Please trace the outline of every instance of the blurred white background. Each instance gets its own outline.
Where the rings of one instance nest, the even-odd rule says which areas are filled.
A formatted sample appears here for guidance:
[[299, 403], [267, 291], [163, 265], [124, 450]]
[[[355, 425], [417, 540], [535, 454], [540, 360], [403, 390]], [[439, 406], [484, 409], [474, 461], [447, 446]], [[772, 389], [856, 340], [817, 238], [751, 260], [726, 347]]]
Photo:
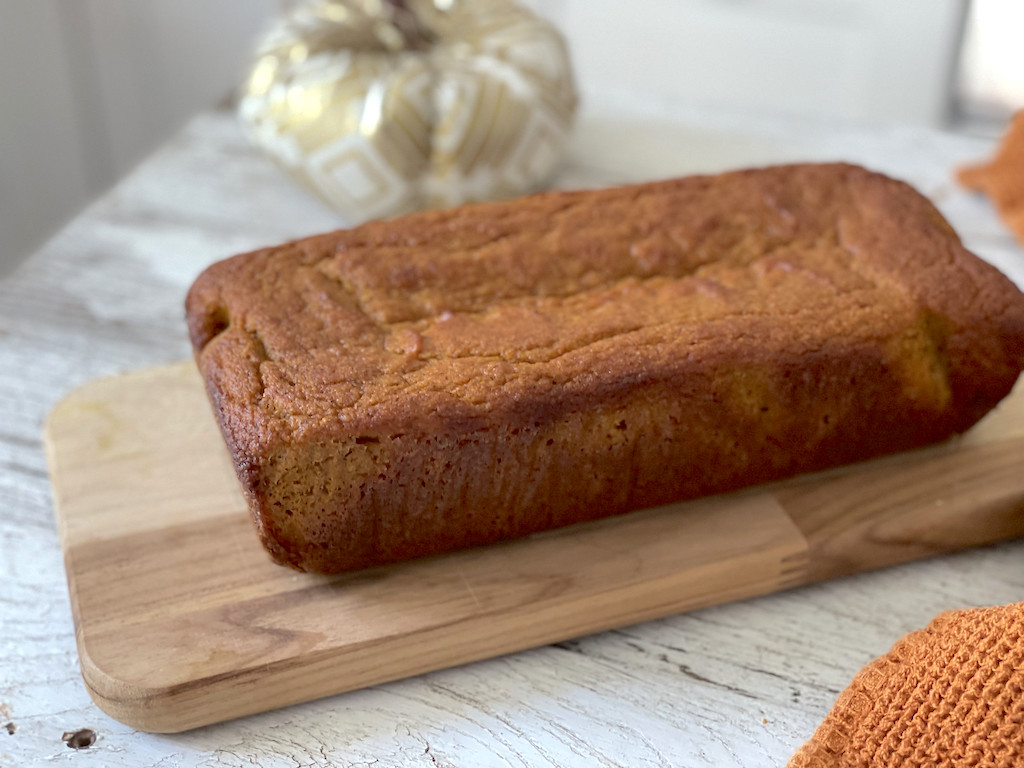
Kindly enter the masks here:
[[[557, 23], [568, 35], [584, 99], [628, 94], [630, 98], [789, 115], [804, 119], [878, 124], [910, 123], [978, 128], [996, 131], [1013, 107], [1024, 107], [1024, 0], [546, 0], [529, 0], [528, 4]], [[196, 112], [225, 103], [246, 70], [254, 39], [286, 0], [0, 0], [0, 275], [9, 270], [58, 227], [168, 139]]]

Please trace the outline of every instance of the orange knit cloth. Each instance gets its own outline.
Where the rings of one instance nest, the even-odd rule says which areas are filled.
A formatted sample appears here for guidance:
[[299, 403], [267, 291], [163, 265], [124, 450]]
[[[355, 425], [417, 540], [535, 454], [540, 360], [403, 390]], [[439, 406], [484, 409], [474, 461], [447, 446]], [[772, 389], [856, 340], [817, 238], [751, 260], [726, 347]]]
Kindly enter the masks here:
[[1024, 109], [1015, 114], [995, 156], [990, 162], [961, 169], [958, 174], [959, 182], [968, 188], [983, 192], [991, 198], [1007, 226], [1013, 231], [1020, 242], [1024, 245]]
[[942, 613], [927, 628], [904, 637], [884, 656], [865, 667], [836, 701], [833, 709], [811, 738], [791, 759], [787, 768], [1021, 768], [1024, 764], [1024, 602], [1005, 606]]

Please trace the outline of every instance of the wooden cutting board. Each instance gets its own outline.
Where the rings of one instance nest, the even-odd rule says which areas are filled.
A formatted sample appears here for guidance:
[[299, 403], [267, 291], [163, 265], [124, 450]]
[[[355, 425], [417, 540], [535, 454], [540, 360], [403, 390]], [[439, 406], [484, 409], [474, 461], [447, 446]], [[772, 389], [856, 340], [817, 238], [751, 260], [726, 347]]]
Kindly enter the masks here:
[[725, 496], [660, 508], [504, 544], [336, 577], [298, 574], [272, 564], [258, 543], [200, 382], [190, 362], [89, 383], [58, 404], [47, 425], [46, 437], [83, 677], [99, 708], [122, 722], [148, 731], [178, 731], [666, 615], [1024, 534], [1024, 390], [1022, 386], [970, 433], [944, 445]]

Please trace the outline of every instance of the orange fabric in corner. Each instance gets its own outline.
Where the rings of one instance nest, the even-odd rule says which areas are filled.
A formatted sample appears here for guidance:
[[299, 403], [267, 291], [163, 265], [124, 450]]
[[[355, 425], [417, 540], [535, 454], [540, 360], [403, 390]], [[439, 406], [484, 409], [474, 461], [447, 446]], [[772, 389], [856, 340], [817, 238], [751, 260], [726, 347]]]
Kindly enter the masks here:
[[1007, 226], [1013, 231], [1019, 241], [1024, 245], [1024, 109], [1016, 113], [994, 158], [990, 162], [961, 169], [957, 175], [958, 181], [965, 187], [982, 192], [990, 197]]
[[942, 613], [927, 628], [904, 637], [884, 656], [865, 667], [839, 697], [833, 709], [808, 742], [791, 759], [787, 768], [1018, 768], [1024, 765], [1024, 602], [1005, 606]]

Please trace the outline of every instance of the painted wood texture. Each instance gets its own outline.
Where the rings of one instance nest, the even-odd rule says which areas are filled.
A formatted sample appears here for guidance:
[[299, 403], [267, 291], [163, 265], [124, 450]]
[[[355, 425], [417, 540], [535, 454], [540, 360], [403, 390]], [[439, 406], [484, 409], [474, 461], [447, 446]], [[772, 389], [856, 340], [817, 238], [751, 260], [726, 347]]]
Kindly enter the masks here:
[[[171, 735], [148, 735], [100, 712], [84, 686], [42, 438], [45, 416], [71, 389], [99, 377], [185, 359], [190, 351], [182, 316], [183, 294], [199, 270], [218, 258], [343, 224], [244, 141], [231, 115], [210, 113], [199, 118], [11, 275], [0, 282], [0, 768], [72, 763], [78, 768], [366, 768], [460, 766], [531, 768], [780, 766], [811, 733], [858, 669], [943, 610], [1024, 600], [1024, 539], [1001, 543], [680, 614]], [[990, 139], [908, 128], [828, 125], [713, 112], [637, 99], [624, 103], [587, 100], [559, 186], [582, 187], [795, 160], [849, 160], [906, 180], [932, 198], [972, 249], [1024, 285], [1024, 253], [985, 201], [954, 186], [950, 169], [991, 153]], [[91, 749], [72, 751], [60, 734], [85, 727], [99, 734]], [[884, 526], [892, 546], [899, 546], [898, 531]]]
[[578, 636], [958, 548], [1024, 534], [1024, 386], [969, 435], [943, 445], [748, 491], [641, 512], [497, 545], [336, 577], [299, 574], [272, 564], [258, 543], [194, 365], [182, 363], [88, 383], [57, 406], [48, 423], [47, 441], [84, 679], [95, 702], [111, 716], [143, 730], [174, 732]]

